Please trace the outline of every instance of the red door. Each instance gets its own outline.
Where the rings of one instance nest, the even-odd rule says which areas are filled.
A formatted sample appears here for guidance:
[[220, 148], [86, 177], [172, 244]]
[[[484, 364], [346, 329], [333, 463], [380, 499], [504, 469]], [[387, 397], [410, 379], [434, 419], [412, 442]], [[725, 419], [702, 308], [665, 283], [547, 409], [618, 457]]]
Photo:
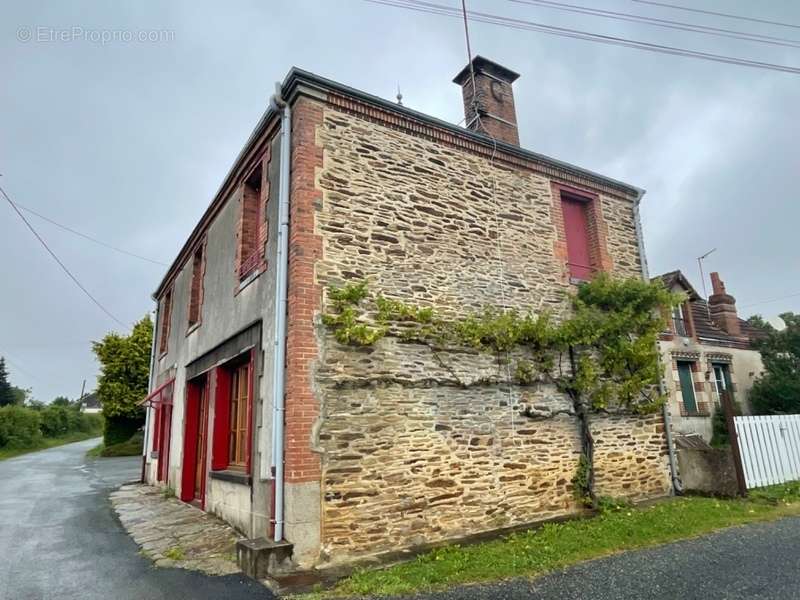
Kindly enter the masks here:
[[568, 263], [570, 274], [574, 278], [582, 280], [589, 280], [592, 275], [591, 259], [590, 255], [588, 233], [588, 221], [586, 211], [586, 202], [570, 198], [562, 198], [562, 210], [564, 221], [568, 255]]
[[184, 456], [182, 470], [181, 500], [188, 502], [195, 500], [199, 501], [202, 508], [205, 498], [206, 474], [206, 458], [208, 415], [208, 394], [207, 377], [188, 382], [187, 389], [184, 440]]

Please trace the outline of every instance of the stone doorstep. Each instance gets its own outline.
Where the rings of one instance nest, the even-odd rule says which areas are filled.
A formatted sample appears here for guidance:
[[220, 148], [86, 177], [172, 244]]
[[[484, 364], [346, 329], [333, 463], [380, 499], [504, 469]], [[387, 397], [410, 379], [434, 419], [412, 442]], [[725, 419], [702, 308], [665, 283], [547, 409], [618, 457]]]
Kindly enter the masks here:
[[[111, 503], [122, 525], [148, 558], [153, 561], [156, 567], [185, 569], [198, 571], [211, 575], [226, 575], [240, 572], [240, 567], [230, 558], [240, 537], [233, 529], [215, 516], [172, 498], [166, 498], [158, 488], [139, 484], [125, 484], [110, 495]], [[174, 548], [179, 548], [182, 554], [178, 560], [164, 555]]]

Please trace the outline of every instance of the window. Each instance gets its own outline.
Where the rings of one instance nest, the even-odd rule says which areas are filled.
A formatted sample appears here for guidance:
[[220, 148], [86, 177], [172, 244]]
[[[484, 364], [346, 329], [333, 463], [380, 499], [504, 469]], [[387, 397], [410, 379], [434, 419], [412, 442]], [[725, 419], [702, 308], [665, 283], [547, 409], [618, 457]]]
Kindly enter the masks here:
[[672, 316], [674, 332], [678, 335], [684, 337], [689, 337], [689, 331], [688, 324], [685, 318], [685, 304], [681, 304], [674, 307], [673, 308]]
[[230, 400], [231, 404], [230, 414], [229, 465], [241, 468], [246, 467], [246, 455], [248, 420], [249, 392], [249, 364], [245, 364], [233, 370], [231, 378]]
[[254, 370], [252, 360], [252, 351], [216, 369], [212, 455], [212, 470], [235, 470], [249, 472], [250, 466], [250, 425], [252, 410], [252, 377]]
[[191, 327], [199, 323], [201, 319], [201, 314], [203, 290], [204, 260], [202, 244], [195, 252], [193, 256], [191, 285], [188, 315], [188, 325]]
[[564, 194], [562, 194], [561, 201], [567, 248], [569, 273], [572, 278], [585, 281], [591, 278], [593, 270], [590, 250], [589, 229], [589, 222], [587, 212], [587, 201]]
[[161, 314], [161, 326], [159, 348], [159, 353], [163, 355], [168, 351], [168, 340], [170, 331], [170, 327], [172, 303], [172, 289], [169, 289], [164, 297]]
[[723, 393], [728, 392], [731, 396], [732, 400], [732, 385], [729, 365], [724, 363], [714, 363], [712, 366], [714, 374], [714, 386], [717, 402], [720, 402], [720, 399]]
[[692, 373], [692, 362], [684, 361], [678, 361], [677, 366], [678, 366], [679, 378], [682, 396], [683, 410], [685, 414], [698, 414], [698, 409], [694, 391], [694, 383]]
[[259, 268], [264, 256], [264, 245], [266, 241], [266, 228], [264, 220], [262, 193], [262, 168], [260, 163], [246, 179], [243, 186], [241, 218], [239, 236], [238, 260], [239, 277], [242, 281]]

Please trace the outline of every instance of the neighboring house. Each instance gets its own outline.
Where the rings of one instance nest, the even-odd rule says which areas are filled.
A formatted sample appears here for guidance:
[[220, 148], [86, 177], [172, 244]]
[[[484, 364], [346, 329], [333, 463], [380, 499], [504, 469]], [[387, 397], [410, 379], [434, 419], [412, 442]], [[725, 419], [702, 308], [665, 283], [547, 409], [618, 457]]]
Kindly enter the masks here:
[[84, 395], [79, 402], [81, 412], [92, 414], [94, 414], [102, 412], [102, 407], [96, 392], [92, 392]]
[[[433, 354], [430, 348], [388, 337], [369, 348], [342, 346], [321, 323], [321, 314], [330, 309], [329, 288], [366, 279], [374, 292], [457, 316], [492, 305], [566, 315], [575, 285], [602, 271], [621, 277], [646, 278], [637, 211], [643, 191], [631, 185], [519, 148], [512, 85], [518, 74], [478, 56], [473, 62], [476, 94], [468, 66], [454, 80], [463, 89], [466, 129], [298, 69], [291, 70], [209, 206], [155, 292], [158, 309], [148, 416], [146, 480], [172, 486], [180, 497], [224, 518], [252, 540], [278, 539], [291, 545], [293, 563], [302, 569], [582, 512], [571, 482], [578, 469], [580, 438], [570, 399], [550, 384], [510, 386], [492, 356], [457, 351]], [[671, 490], [662, 416], [599, 415], [592, 418], [598, 493], [637, 500], [667, 495]]]
[[711, 273], [713, 292], [707, 301], [701, 298], [681, 272], [675, 271], [659, 276], [667, 288], [685, 295], [685, 301], [674, 308], [668, 320], [670, 329], [661, 335], [660, 345], [669, 397], [669, 404], [674, 430], [679, 435], [700, 434], [707, 443], [712, 439], [712, 418], [715, 411], [720, 409], [720, 392], [727, 389], [746, 415], [750, 413], [746, 395], [763, 368], [760, 354], [752, 345], [761, 334], [744, 320], [738, 317], [734, 297], [726, 292], [724, 284], [717, 273]]

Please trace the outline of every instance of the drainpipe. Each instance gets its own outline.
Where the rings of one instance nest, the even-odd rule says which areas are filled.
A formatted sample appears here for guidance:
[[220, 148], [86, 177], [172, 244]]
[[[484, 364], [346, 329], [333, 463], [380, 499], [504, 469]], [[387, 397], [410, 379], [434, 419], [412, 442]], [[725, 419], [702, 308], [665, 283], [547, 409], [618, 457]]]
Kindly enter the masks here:
[[[672, 488], [675, 495], [682, 495], [683, 489], [678, 473], [676, 455], [671, 428], [671, 417], [667, 402], [661, 407], [667, 445]], [[645, 281], [649, 281], [649, 276], [642, 231], [639, 207], [642, 198], [645, 193], [644, 189], [639, 191], [634, 203], [634, 217], [635, 229], [640, 255], [642, 276]], [[656, 341], [656, 346], [658, 361], [659, 376], [658, 385], [659, 393], [663, 398], [667, 393], [664, 383], [663, 368], [660, 349]]]
[[285, 393], [286, 330], [287, 310], [287, 293], [289, 254], [289, 206], [291, 139], [291, 110], [287, 102], [282, 98], [280, 84], [276, 84], [276, 91], [271, 100], [271, 108], [281, 112], [281, 138], [280, 157], [277, 262], [275, 307], [273, 363], [273, 395], [272, 466], [274, 473], [273, 489], [274, 499], [274, 541], [279, 542], [283, 540], [284, 518], [284, 445]]
[[[159, 305], [156, 300], [156, 305], [151, 340], [150, 367], [149, 371], [148, 394], [153, 388], [155, 370], [156, 336], [159, 311]], [[145, 406], [145, 417], [144, 434], [141, 475], [140, 480], [145, 484], [146, 462], [148, 450], [151, 413], [151, 409], [148, 402]]]

